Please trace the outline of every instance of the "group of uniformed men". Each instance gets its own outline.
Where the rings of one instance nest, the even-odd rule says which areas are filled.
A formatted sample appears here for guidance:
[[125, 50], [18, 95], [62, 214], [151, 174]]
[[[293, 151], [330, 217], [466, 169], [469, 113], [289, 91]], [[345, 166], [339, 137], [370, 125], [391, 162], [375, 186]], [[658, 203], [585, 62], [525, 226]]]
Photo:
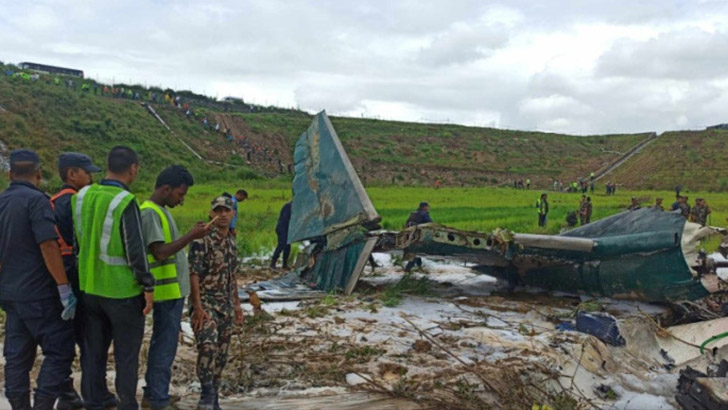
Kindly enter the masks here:
[[[149, 348], [142, 406], [157, 409], [176, 409], [169, 391], [172, 364], [176, 354], [185, 297], [189, 297], [188, 304], [198, 352], [197, 373], [202, 387], [198, 408], [206, 410], [219, 409], [218, 391], [234, 324], [244, 321], [235, 279], [238, 264], [236, 240], [229, 226], [235, 215], [233, 200], [225, 195], [212, 199], [208, 223], [199, 222], [182, 236], [169, 209], [182, 204], [189, 187], [195, 183], [191, 174], [183, 166], [171, 166], [159, 174], [151, 197], [140, 205], [129, 188], [139, 173], [138, 155], [129, 147], [117, 146], [108, 153], [106, 177], [94, 184], [92, 174], [102, 171], [88, 156], [78, 153], [63, 153], [57, 163], [63, 184], [61, 191], [50, 199], [38, 188], [42, 178], [39, 155], [29, 150], [14, 150], [10, 156], [10, 186], [0, 196], [0, 296], [0, 306], [5, 312], [5, 393], [13, 409], [52, 409], [58, 399], [58, 409], [137, 409], [138, 366], [146, 315], [153, 311], [153, 330]], [[45, 356], [38, 375], [32, 408], [30, 397], [30, 374], [38, 345]], [[81, 398], [75, 391], [70, 372], [77, 343], [81, 358]], [[106, 384], [107, 352], [113, 341], [116, 395], [110, 393]], [[191, 248], [188, 257], [183, 250], [188, 244]]]

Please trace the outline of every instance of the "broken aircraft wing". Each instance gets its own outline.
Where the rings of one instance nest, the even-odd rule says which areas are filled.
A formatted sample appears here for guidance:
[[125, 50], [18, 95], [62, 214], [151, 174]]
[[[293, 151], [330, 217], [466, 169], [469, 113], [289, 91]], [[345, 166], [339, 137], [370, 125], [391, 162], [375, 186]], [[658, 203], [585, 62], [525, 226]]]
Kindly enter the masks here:
[[288, 243], [319, 237], [344, 228], [380, 220], [326, 113], [323, 111], [315, 116], [309, 129], [299, 137], [294, 153], [295, 175], [293, 182], [293, 191], [292, 216], [288, 236]]
[[[323, 291], [341, 290], [347, 294], [351, 293], [377, 241], [376, 237], [369, 236], [363, 225], [371, 226], [381, 219], [374, 208], [339, 139], [326, 113], [322, 111], [314, 117], [309, 129], [299, 137], [294, 153], [295, 173], [293, 188], [292, 213], [288, 236], [289, 243], [305, 240], [312, 241], [299, 255], [295, 277], [310, 288]], [[266, 289], [270, 295], [289, 292], [293, 286], [290, 275], [285, 282], [271, 281], [249, 287], [250, 291]]]
[[704, 257], [699, 257], [695, 249], [694, 235], [704, 235], [709, 228], [696, 229], [696, 224], [689, 223], [677, 213], [664, 212], [649, 208], [624, 212], [578, 228], [562, 235], [538, 235], [513, 233], [499, 229], [492, 234], [465, 232], [433, 224], [422, 225], [404, 230], [397, 235], [397, 247], [407, 252], [442, 256], [474, 263], [477, 270], [508, 281], [512, 284], [522, 284], [554, 290], [617, 298], [656, 301], [694, 300], [722, 290], [718, 278], [708, 268]]
[[301, 135], [296, 146], [292, 214], [288, 243], [309, 239], [312, 243], [299, 254], [296, 276], [310, 288], [326, 291], [338, 289], [348, 293], [352, 291], [374, 247], [379, 251], [403, 251], [409, 253], [440, 256], [474, 263], [476, 270], [506, 280], [512, 285], [523, 284], [548, 289], [602, 296], [650, 301], [670, 301], [699, 299], [711, 293], [725, 290], [725, 283], [718, 279], [708, 258], [695, 252], [696, 238], [712, 231], [688, 222], [677, 213], [663, 212], [649, 208], [621, 213], [581, 227], [561, 235], [516, 234], [500, 228], [492, 233], [467, 232], [434, 224], [419, 225], [399, 232], [374, 236], [366, 229], [380, 220], [326, 114], [322, 111], [314, 117], [310, 128]]

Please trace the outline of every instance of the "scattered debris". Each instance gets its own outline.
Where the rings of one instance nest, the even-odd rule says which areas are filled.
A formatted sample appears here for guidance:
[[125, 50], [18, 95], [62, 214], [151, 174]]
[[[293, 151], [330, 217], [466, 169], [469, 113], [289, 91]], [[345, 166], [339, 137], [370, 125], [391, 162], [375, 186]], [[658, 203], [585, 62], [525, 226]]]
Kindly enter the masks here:
[[426, 353], [430, 351], [432, 346], [430, 343], [424, 340], [416, 340], [412, 347], [418, 353]]
[[678, 393], [675, 398], [682, 408], [686, 410], [723, 410], [728, 408], [728, 365], [727, 360], [722, 360], [710, 375], [696, 370], [689, 366], [684, 370], [680, 370], [680, 377], [678, 383]]
[[604, 342], [616, 346], [624, 346], [626, 342], [620, 333], [617, 321], [613, 316], [605, 313], [588, 313], [581, 311], [577, 313], [576, 324], [576, 330], [582, 332], [593, 335]]

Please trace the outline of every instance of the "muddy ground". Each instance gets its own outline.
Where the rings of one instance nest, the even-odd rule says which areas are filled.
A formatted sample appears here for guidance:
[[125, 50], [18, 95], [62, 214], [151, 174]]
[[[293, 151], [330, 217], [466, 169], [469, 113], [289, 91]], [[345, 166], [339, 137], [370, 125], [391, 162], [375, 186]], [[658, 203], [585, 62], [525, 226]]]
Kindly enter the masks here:
[[[392, 287], [402, 276], [401, 267], [393, 266], [389, 256], [377, 258], [383, 266], [370, 275], [368, 267], [353, 296], [329, 295], [312, 300], [263, 303], [263, 312], [253, 316], [250, 304], [245, 304], [247, 320], [234, 337], [222, 387], [223, 409], [387, 409], [446, 408], [469, 409], [502, 408], [522, 409], [548, 402], [553, 408], [674, 409], [679, 368], [660, 352], [658, 322], [670, 321], [670, 310], [660, 306], [523, 291], [501, 295], [493, 278], [474, 274], [466, 267], [426, 260], [424, 270], [398, 286]], [[195, 372], [196, 355], [189, 319], [185, 316], [178, 354], [174, 364], [172, 393], [182, 397], [182, 408], [194, 408], [200, 391]], [[555, 330], [557, 325], [572, 319], [577, 309], [608, 312], [619, 318], [626, 347], [611, 346], [585, 333]], [[249, 268], [242, 272], [240, 285], [277, 276], [281, 272]], [[139, 389], [141, 393], [151, 322], [142, 349]], [[78, 362], [73, 369], [77, 385], [80, 379]], [[109, 364], [109, 380], [113, 379], [113, 363]], [[710, 358], [702, 357], [699, 364], [704, 367]], [[725, 357], [723, 348], [717, 354]]]

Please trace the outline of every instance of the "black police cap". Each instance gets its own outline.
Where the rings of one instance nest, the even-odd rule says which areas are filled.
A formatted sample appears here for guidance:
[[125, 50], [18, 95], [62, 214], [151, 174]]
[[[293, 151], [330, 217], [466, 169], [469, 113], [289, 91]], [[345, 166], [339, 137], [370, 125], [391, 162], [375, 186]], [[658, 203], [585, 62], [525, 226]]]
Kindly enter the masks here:
[[31, 163], [36, 165], [40, 164], [40, 159], [38, 155], [34, 151], [26, 149], [15, 149], [10, 154], [10, 164], [11, 166], [17, 163]]
[[67, 152], [60, 155], [58, 159], [58, 166], [59, 170], [61, 170], [70, 167], [74, 167], [81, 168], [91, 173], [100, 172], [101, 168], [93, 164], [91, 158], [84, 154], [76, 152]]

